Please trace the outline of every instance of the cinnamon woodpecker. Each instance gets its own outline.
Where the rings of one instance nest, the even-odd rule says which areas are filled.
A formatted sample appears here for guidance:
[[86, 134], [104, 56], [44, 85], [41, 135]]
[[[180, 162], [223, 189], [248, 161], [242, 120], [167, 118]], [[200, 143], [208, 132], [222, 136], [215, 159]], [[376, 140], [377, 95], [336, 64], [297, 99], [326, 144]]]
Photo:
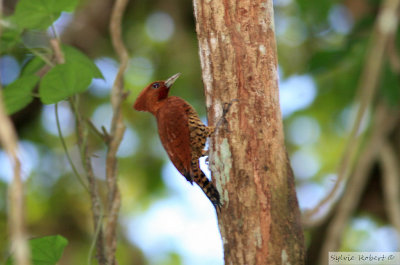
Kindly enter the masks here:
[[170, 88], [180, 75], [180, 72], [163, 81], [157, 81], [150, 84], [140, 93], [135, 102], [133, 108], [139, 111], [145, 111], [149, 112], [155, 116], [157, 121], [159, 137], [171, 161], [179, 172], [192, 184], [195, 182], [203, 191], [217, 210], [221, 206], [219, 193], [213, 184], [205, 175], [199, 167], [199, 158], [203, 156], [206, 152], [204, 149], [206, 140], [214, 131], [214, 127], [208, 127], [203, 124], [193, 107], [186, 101], [178, 97], [168, 95]]

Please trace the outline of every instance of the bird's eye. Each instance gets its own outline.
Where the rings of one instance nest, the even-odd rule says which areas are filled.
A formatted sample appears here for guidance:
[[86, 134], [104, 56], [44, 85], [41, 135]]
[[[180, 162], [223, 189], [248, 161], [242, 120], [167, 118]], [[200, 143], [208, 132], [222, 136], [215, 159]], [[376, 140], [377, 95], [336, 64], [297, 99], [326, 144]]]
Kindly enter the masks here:
[[154, 83], [153, 85], [152, 83], [152, 88], [155, 89], [159, 88], [160, 86], [160, 84], [158, 83]]

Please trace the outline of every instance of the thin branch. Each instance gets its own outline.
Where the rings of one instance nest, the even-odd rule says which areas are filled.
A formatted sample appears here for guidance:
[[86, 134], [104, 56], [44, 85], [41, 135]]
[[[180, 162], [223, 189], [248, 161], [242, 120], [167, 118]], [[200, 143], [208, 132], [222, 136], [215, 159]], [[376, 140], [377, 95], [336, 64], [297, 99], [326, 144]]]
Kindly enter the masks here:
[[[10, 118], [6, 113], [5, 107], [3, 101], [3, 95], [0, 81], [0, 143], [8, 155], [12, 164], [13, 162], [13, 179], [8, 191], [9, 193], [8, 207], [9, 211], [8, 218], [8, 222], [12, 249], [15, 251], [15, 260], [17, 265], [30, 265], [30, 251], [25, 230], [24, 217], [24, 203], [23, 184], [21, 176], [21, 163], [17, 155], [18, 151], [17, 134]], [[3, 1], [0, 0], [0, 22], [3, 17]], [[0, 25], [0, 37], [2, 34], [2, 25]]]
[[21, 177], [21, 163], [17, 155], [18, 151], [17, 136], [15, 129], [10, 119], [5, 112], [5, 108], [2, 97], [2, 90], [0, 86], [0, 142], [8, 155], [12, 164], [13, 162], [13, 171], [14, 173], [12, 182], [9, 188], [9, 206], [8, 223], [10, 231], [11, 246], [15, 254], [15, 264], [22, 265], [30, 265], [30, 252], [25, 231], [24, 218], [24, 207], [23, 184]]
[[123, 122], [122, 111], [122, 102], [126, 96], [124, 92], [123, 79], [123, 75], [127, 67], [129, 58], [127, 50], [122, 40], [121, 25], [123, 14], [129, 0], [117, 0], [113, 7], [109, 28], [114, 49], [118, 56], [120, 61], [120, 65], [111, 93], [111, 102], [113, 109], [113, 115], [111, 123], [111, 129], [109, 134], [109, 138], [106, 162], [106, 178], [108, 190], [108, 217], [106, 227], [107, 257], [110, 265], [116, 264], [115, 256], [116, 246], [117, 245], [116, 230], [119, 210], [121, 202], [120, 195], [117, 184], [117, 163], [116, 154], [123, 137], [126, 128]]
[[399, 182], [400, 174], [400, 169], [398, 163], [398, 158], [394, 149], [388, 141], [384, 141], [380, 151], [380, 162], [383, 176], [382, 180], [383, 192], [386, 210], [390, 221], [400, 235], [400, 180]]
[[55, 38], [50, 40], [50, 45], [52, 46], [54, 53], [57, 64], [61, 64], [65, 63], [65, 60], [64, 55], [61, 48], [61, 44], [59, 40], [60, 39]]
[[[108, 133], [104, 133], [104, 129], [102, 134], [97, 128], [90, 119], [86, 118], [85, 120], [90, 129], [102, 140], [106, 143], [110, 142], [109, 141], [109, 137]], [[102, 128], [103, 130], [103, 127]]]
[[69, 102], [74, 114], [76, 118], [77, 130], [78, 144], [81, 148], [81, 158], [86, 175], [89, 185], [89, 191], [91, 200], [92, 208], [92, 212], [95, 230], [95, 234], [93, 238], [93, 241], [96, 246], [96, 258], [100, 265], [105, 265], [109, 264], [107, 261], [106, 251], [104, 242], [103, 223], [103, 209], [100, 198], [99, 194], [96, 179], [93, 170], [91, 162], [91, 156], [88, 148], [87, 141], [87, 137], [88, 133], [86, 128], [85, 123], [77, 107], [77, 103], [78, 99], [77, 96], [73, 98], [70, 98]]
[[[99, 222], [98, 221], [97, 226], [95, 230], [95, 235], [94, 235], [92, 243], [89, 250], [88, 259], [88, 265], [91, 265], [91, 262], [94, 249], [95, 248], [97, 243], [97, 239], [99, 238], [100, 233], [102, 230], [102, 225], [104, 214], [101, 210], [101, 212]], [[103, 208], [100, 209], [103, 210]]]
[[369, 140], [361, 156], [356, 165], [357, 170], [354, 173], [350, 179], [345, 192], [338, 205], [334, 216], [328, 227], [326, 236], [322, 246], [318, 264], [327, 264], [328, 259], [326, 255], [330, 251], [334, 251], [338, 249], [340, 245], [344, 229], [349, 219], [359, 203], [362, 193], [367, 182], [370, 170], [374, 163], [377, 157], [382, 144], [389, 133], [399, 121], [399, 112], [391, 112], [385, 105], [381, 104], [377, 108], [370, 139]]
[[[312, 223], [311, 218], [318, 213], [327, 205], [332, 204], [340, 187], [350, 176], [355, 160], [356, 154], [360, 147], [361, 138], [359, 135], [361, 122], [375, 96], [385, 52], [389, 38], [397, 29], [398, 18], [396, 13], [400, 5], [400, 0], [385, 0], [383, 3], [375, 24], [374, 32], [372, 37], [368, 54], [357, 91], [357, 97], [359, 100], [359, 107], [353, 128], [352, 129], [343, 155], [340, 164], [338, 172], [338, 178], [333, 188], [327, 196], [314, 208], [305, 213], [304, 217], [305, 223]], [[331, 209], [323, 214], [326, 219]]]

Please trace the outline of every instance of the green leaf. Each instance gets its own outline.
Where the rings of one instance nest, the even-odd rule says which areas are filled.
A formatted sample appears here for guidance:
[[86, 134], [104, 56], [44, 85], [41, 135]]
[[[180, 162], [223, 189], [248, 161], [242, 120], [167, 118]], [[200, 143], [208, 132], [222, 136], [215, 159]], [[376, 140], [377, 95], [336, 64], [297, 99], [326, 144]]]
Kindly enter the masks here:
[[53, 8], [56, 10], [68, 12], [72, 12], [74, 11], [76, 7], [79, 2], [78, 0], [50, 0], [52, 1], [54, 5]]
[[62, 47], [65, 57], [65, 63], [56, 66], [47, 73], [43, 78], [40, 85], [39, 92], [40, 97], [43, 103], [50, 104], [63, 100], [77, 93], [84, 92], [90, 84], [93, 78], [101, 78], [103, 77], [100, 71], [94, 63], [85, 55], [73, 47], [67, 46]]
[[25, 65], [22, 70], [21, 75], [27, 75], [34, 74], [42, 68], [45, 64], [45, 62], [40, 58], [36, 56], [35, 57], [25, 64]]
[[[54, 236], [49, 236], [38, 238], [33, 239], [29, 241], [31, 252], [31, 259], [32, 265], [54, 265], [58, 262], [62, 255], [65, 247], [68, 243], [68, 240], [63, 237], [59, 235]], [[13, 265], [14, 263], [12, 259], [9, 259], [5, 265]]]
[[79, 71], [84, 70], [94, 78], [104, 78], [101, 72], [98, 68], [93, 62], [93, 61], [84, 54], [72, 46], [64, 45], [62, 47], [65, 57], [67, 63], [74, 63], [81, 70]]
[[30, 0], [22, 0], [18, 2], [14, 16], [15, 16], [15, 21], [21, 28], [36, 29], [47, 29], [60, 15], [62, 11], [53, 11], [51, 5], [48, 4], [53, 1], [45, 0], [39, 0], [34, 1]]
[[15, 17], [15, 21], [21, 28], [38, 29], [45, 29], [49, 27], [54, 21], [58, 19], [62, 11], [73, 11], [79, 1], [77, 0], [20, 0], [16, 6]]
[[54, 236], [48, 236], [34, 239], [30, 240], [30, 244], [32, 255], [32, 259], [33, 265], [54, 265], [58, 262], [62, 255], [64, 250], [68, 243], [68, 240], [63, 237], [59, 235]]
[[89, 70], [79, 67], [74, 63], [67, 63], [63, 64], [57, 65], [48, 72], [42, 79], [40, 84], [39, 93], [41, 99], [44, 104], [50, 104], [58, 102], [67, 98], [77, 93], [83, 92], [87, 89], [91, 82], [92, 76], [88, 74]]
[[28, 75], [19, 78], [15, 81], [4, 88], [3, 94], [5, 106], [6, 110], [9, 115], [14, 113], [20, 110], [29, 104], [33, 100], [32, 91], [35, 86], [40, 78], [34, 75]]

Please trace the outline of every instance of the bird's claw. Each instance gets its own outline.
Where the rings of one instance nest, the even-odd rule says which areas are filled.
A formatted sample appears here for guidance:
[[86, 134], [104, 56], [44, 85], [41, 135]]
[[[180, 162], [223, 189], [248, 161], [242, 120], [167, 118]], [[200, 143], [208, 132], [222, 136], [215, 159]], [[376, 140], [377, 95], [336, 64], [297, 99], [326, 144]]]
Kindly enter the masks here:
[[[217, 131], [221, 125], [222, 124], [224, 124], [226, 128], [226, 125], [228, 122], [226, 118], [227, 113], [228, 113], [230, 108], [234, 102], [239, 102], [239, 100], [237, 99], [233, 99], [228, 103], [224, 103], [224, 105], [222, 109], [222, 114], [220, 119], [217, 123], [216, 128], [215, 126], [215, 131]], [[225, 129], [229, 132], [230, 132], [227, 128]]]

